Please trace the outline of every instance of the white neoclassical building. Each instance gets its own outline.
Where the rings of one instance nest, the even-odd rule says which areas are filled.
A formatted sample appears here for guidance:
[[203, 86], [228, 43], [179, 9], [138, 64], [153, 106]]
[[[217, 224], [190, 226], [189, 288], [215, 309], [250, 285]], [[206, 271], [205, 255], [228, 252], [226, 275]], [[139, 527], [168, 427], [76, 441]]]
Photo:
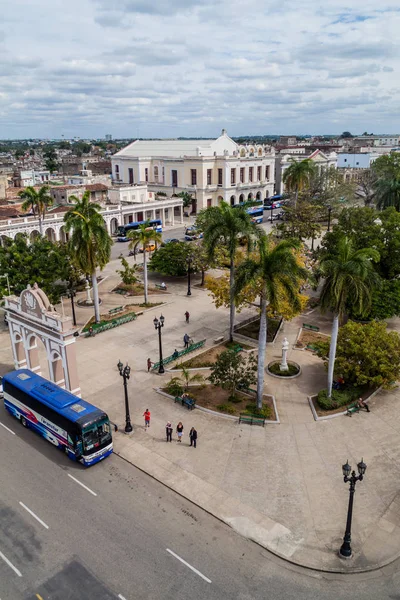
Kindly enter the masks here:
[[193, 197], [192, 211], [195, 213], [204, 208], [217, 205], [222, 199], [232, 205], [251, 198], [265, 199], [275, 193], [275, 151], [270, 146], [258, 145], [250, 145], [242, 146], [233, 141], [223, 129], [221, 136], [216, 139], [172, 140], [137, 140], [112, 156], [112, 181], [130, 185], [147, 183], [149, 190], [156, 192], [163, 192], [170, 196], [185, 191], [191, 193]]
[[285, 185], [283, 181], [284, 172], [294, 161], [299, 162], [306, 159], [310, 159], [315, 165], [318, 170], [333, 168], [337, 168], [337, 153], [333, 151], [329, 153], [329, 154], [318, 149], [310, 152], [307, 148], [302, 147], [296, 149], [297, 151], [293, 152], [289, 152], [285, 148], [276, 158], [276, 192], [281, 195], [285, 190]]

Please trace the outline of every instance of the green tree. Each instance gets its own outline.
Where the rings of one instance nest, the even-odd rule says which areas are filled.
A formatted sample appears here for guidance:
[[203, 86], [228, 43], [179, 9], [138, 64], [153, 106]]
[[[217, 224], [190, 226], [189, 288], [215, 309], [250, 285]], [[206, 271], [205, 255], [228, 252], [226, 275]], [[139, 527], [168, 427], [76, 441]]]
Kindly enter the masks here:
[[112, 240], [106, 230], [104, 221], [100, 212], [101, 208], [98, 204], [90, 202], [90, 192], [88, 191], [83, 194], [82, 201], [71, 195], [71, 200], [76, 203], [64, 216], [65, 228], [66, 232], [71, 232], [70, 244], [76, 264], [85, 274], [90, 274], [92, 281], [95, 316], [96, 323], [100, 323], [100, 317], [98, 287], [96, 273], [97, 266], [102, 270], [110, 259]]
[[388, 179], [399, 176], [400, 170], [400, 153], [392, 153], [381, 156], [374, 161], [371, 168], [375, 174], [377, 178], [388, 178]]
[[[42, 288], [53, 304], [58, 303], [68, 284], [76, 285], [82, 274], [76, 271], [68, 246], [58, 242], [54, 243], [42, 237], [37, 237], [31, 244], [24, 235], [18, 235], [14, 240], [6, 239], [0, 249], [0, 275], [7, 273], [11, 291], [18, 296], [25, 289], [28, 283], [32, 285], [36, 283]], [[8, 294], [6, 279], [0, 279], [0, 297]]]
[[42, 222], [46, 212], [47, 208], [53, 204], [53, 200], [49, 194], [49, 186], [43, 186], [37, 191], [33, 186], [29, 186], [22, 190], [18, 194], [19, 197], [24, 200], [21, 207], [23, 211], [28, 211], [32, 209], [33, 214], [38, 216], [40, 235], [43, 235], [43, 224]]
[[262, 404], [264, 381], [264, 369], [267, 335], [267, 302], [270, 307], [277, 310], [282, 299], [282, 289], [294, 308], [300, 310], [302, 306], [299, 296], [299, 289], [302, 280], [307, 279], [308, 273], [300, 264], [293, 250], [300, 245], [293, 241], [283, 241], [275, 245], [269, 237], [264, 235], [260, 238], [259, 247], [259, 254], [257, 259], [250, 257], [238, 267], [235, 288], [235, 294], [239, 293], [252, 282], [258, 283], [260, 291], [260, 323], [258, 343], [257, 406], [261, 410]]
[[349, 138], [353, 138], [354, 136], [348, 131], [344, 131], [341, 135], [340, 137], [344, 139]]
[[148, 221], [140, 225], [138, 229], [129, 231], [128, 236], [131, 240], [128, 247], [136, 251], [140, 245], [143, 250], [143, 263], [144, 285], [144, 300], [145, 304], [148, 304], [148, 284], [147, 261], [147, 255], [148, 249], [151, 243], [154, 242], [156, 246], [162, 242], [162, 234], [150, 227]]
[[123, 257], [120, 258], [123, 269], [115, 271], [121, 276], [122, 282], [126, 285], [132, 285], [138, 281], [138, 277], [136, 276], [138, 268], [137, 265], [130, 266], [127, 260]]
[[[383, 280], [380, 289], [375, 290], [372, 296], [371, 310], [368, 315], [368, 319], [386, 320], [395, 316], [400, 317], [400, 279], [394, 279], [392, 280]], [[360, 315], [350, 315], [358, 317]]]
[[256, 383], [257, 379], [256, 373], [257, 369], [257, 361], [254, 355], [250, 354], [247, 359], [241, 356], [233, 350], [227, 350], [219, 354], [214, 365], [210, 368], [211, 374], [208, 379], [213, 384], [228, 390], [230, 393], [229, 400], [235, 399], [237, 389], [247, 389]]
[[386, 323], [373, 321], [367, 324], [362, 324], [349, 321], [345, 326], [341, 327], [338, 338], [336, 354], [336, 361], [337, 369], [343, 376], [346, 383], [362, 386], [375, 387], [383, 386], [388, 387], [400, 378], [400, 335], [394, 331], [388, 332]]
[[299, 161], [292, 159], [291, 164], [283, 173], [283, 182], [285, 183], [286, 189], [290, 192], [294, 192], [295, 196], [295, 208], [297, 203], [299, 192], [305, 189], [309, 185], [311, 178], [315, 171], [315, 163], [310, 159], [306, 159]]
[[377, 208], [382, 209], [393, 207], [400, 213], [400, 172], [398, 175], [387, 177], [382, 177], [377, 180], [374, 186], [376, 204]]
[[183, 200], [183, 207], [186, 208], [192, 205], [193, 199], [191, 194], [187, 192], [184, 191], [179, 193], [178, 192], [177, 196], [182, 198]]
[[50, 147], [47, 147], [44, 153], [45, 163], [45, 167], [52, 173], [58, 170], [59, 166], [58, 162], [57, 161], [57, 154], [54, 147], [52, 146], [48, 146]]
[[[148, 266], [149, 270], [163, 275], [174, 276], [185, 276], [187, 273], [188, 265], [187, 261], [191, 251], [189, 244], [182, 242], [170, 242], [158, 248], [153, 254]], [[192, 271], [194, 270], [192, 265]]]
[[318, 276], [324, 278], [320, 299], [320, 307], [323, 312], [330, 310], [333, 314], [333, 319], [329, 357], [328, 374], [328, 397], [331, 398], [339, 325], [340, 321], [346, 312], [346, 308], [350, 305], [361, 315], [367, 313], [371, 306], [372, 292], [379, 284], [379, 277], [374, 268], [373, 262], [379, 262], [379, 253], [371, 248], [366, 248], [354, 250], [351, 239], [345, 237], [338, 240], [338, 251], [331, 255], [327, 254], [320, 261]]
[[250, 216], [243, 207], [237, 207], [233, 208], [223, 201], [219, 206], [208, 208], [201, 212], [199, 222], [204, 235], [204, 243], [208, 253], [209, 260], [212, 261], [219, 246], [222, 244], [228, 248], [230, 265], [230, 317], [229, 340], [233, 340], [234, 323], [235, 313], [235, 260], [240, 238], [244, 238], [249, 246], [252, 236], [256, 234], [258, 230], [251, 221]]
[[371, 169], [367, 169], [362, 172], [358, 180], [358, 186], [362, 193], [362, 196], [364, 200], [364, 204], [366, 207], [370, 207], [374, 201], [375, 195], [375, 188], [377, 177], [375, 172]]
[[277, 233], [283, 238], [294, 238], [302, 241], [306, 239], [314, 239], [321, 233], [321, 226], [319, 222], [321, 214], [321, 208], [315, 204], [303, 200], [300, 200], [295, 208], [289, 205], [283, 207], [284, 217], [284, 222], [277, 224]]

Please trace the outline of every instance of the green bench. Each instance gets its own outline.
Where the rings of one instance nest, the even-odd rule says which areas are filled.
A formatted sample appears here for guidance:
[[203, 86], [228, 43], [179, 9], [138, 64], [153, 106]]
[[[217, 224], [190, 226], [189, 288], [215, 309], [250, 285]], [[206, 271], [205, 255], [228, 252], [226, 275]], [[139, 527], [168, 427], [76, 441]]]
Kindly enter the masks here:
[[239, 416], [239, 424], [242, 423], [247, 423], [251, 425], [262, 425], [264, 428], [266, 419], [263, 417], [256, 415], [249, 414], [245, 414], [241, 413]]
[[321, 329], [317, 326], [309, 324], [303, 323], [302, 327], [305, 329], [317, 332], [321, 331], [319, 330]]
[[230, 349], [234, 351], [234, 353], [236, 353], [240, 352], [244, 349], [239, 345], [241, 344], [237, 344]]
[[195, 408], [195, 401], [194, 399], [189, 397], [185, 398], [181, 397], [175, 397], [175, 402], [177, 402], [181, 403], [182, 406], [187, 406], [188, 410], [193, 410], [191, 409]]
[[352, 415], [352, 413], [357, 413], [361, 410], [365, 410], [366, 412], [370, 412], [369, 407], [365, 406], [367, 407], [360, 406], [358, 405], [358, 401], [356, 401], [348, 405], [346, 415], [351, 417]]
[[[167, 357], [163, 360], [163, 366], [167, 365], [181, 357], [186, 355], [187, 354], [204, 346], [206, 340], [205, 339], [201, 341], [190, 345], [189, 347], [182, 350], [176, 355], [171, 355]], [[153, 371], [159, 368], [160, 364], [159, 362], [153, 364], [152, 369]]]
[[111, 315], [117, 314], [118, 312], [122, 312], [124, 310], [123, 306], [119, 306], [109, 310], [108, 313]]
[[311, 343], [307, 344], [306, 349], [311, 351], [316, 352], [318, 351], [318, 347], [314, 344]]
[[132, 313], [116, 318], [116, 319], [100, 325], [92, 324], [93, 332], [92, 336], [89, 331], [85, 331], [85, 337], [91, 337], [98, 333], [100, 333], [119, 326], [126, 323], [136, 319], [137, 317], [136, 313]]
[[158, 290], [159, 289], [163, 291], [166, 291], [167, 290], [167, 286], [162, 286], [159, 284], [155, 284], [155, 286]]

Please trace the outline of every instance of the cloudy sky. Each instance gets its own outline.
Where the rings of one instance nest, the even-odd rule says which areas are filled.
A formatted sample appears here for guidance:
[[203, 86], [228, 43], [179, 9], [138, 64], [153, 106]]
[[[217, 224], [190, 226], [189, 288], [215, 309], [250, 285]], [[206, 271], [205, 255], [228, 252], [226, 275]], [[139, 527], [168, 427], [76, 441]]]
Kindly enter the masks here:
[[0, 0], [0, 138], [33, 137], [103, 137], [107, 132], [116, 137], [137, 137], [217, 136], [223, 127], [232, 135], [280, 133], [340, 133], [345, 130], [356, 132], [400, 132], [399, 90], [400, 46], [400, 6], [398, 0], [233, 0], [229, 2], [210, 0]]

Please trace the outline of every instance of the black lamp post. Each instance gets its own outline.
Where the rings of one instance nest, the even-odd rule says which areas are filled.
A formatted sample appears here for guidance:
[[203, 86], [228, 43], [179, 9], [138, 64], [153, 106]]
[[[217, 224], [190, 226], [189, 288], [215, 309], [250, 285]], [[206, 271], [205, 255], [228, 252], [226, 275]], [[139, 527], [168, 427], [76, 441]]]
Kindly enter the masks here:
[[124, 368], [122, 361], [121, 363], [120, 359], [117, 365], [120, 374], [123, 378], [124, 391], [125, 397], [125, 407], [126, 417], [125, 432], [127, 433], [132, 432], [132, 427], [130, 417], [129, 404], [128, 397], [127, 382], [130, 377], [130, 368], [127, 363]]
[[163, 325], [164, 327], [164, 322], [165, 318], [161, 315], [159, 319], [158, 320], [156, 316], [153, 321], [156, 330], [158, 330], [159, 340], [159, 367], [158, 372], [159, 374], [163, 374], [165, 372], [163, 363], [162, 346], [162, 337], [161, 332]]
[[329, 204], [328, 209], [328, 224], [327, 231], [330, 232], [330, 230], [331, 216], [332, 208]]
[[347, 461], [345, 465], [342, 466], [342, 470], [345, 484], [350, 481], [348, 510], [347, 517], [346, 529], [342, 545], [339, 551], [339, 556], [348, 559], [352, 557], [351, 540], [351, 530], [353, 506], [356, 481], [362, 481], [366, 470], [367, 466], [362, 460], [357, 465], [359, 475], [356, 476], [355, 470], [351, 471], [351, 467]]
[[190, 280], [191, 272], [191, 268], [192, 258], [190, 257], [189, 256], [187, 260], [188, 268], [188, 285], [187, 296], [190, 296], [191, 294], [191, 278]]
[[73, 318], [73, 325], [76, 326], [76, 319], [75, 310], [74, 299], [76, 295], [76, 292], [72, 288], [68, 290], [66, 295], [67, 295], [68, 298], [71, 299], [72, 314]]

